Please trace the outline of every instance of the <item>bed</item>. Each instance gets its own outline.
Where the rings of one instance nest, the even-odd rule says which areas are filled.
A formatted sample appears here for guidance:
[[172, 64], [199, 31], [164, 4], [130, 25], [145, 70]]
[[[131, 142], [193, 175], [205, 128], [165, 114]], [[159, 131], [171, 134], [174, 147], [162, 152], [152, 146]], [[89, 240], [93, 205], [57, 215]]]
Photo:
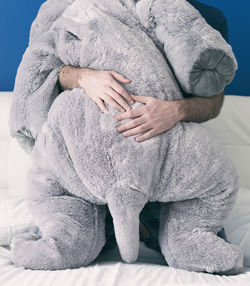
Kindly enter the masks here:
[[0, 286], [11, 286], [15, 285], [22, 286], [35, 286], [39, 285], [46, 286], [56, 285], [75, 286], [81, 285], [88, 286], [100, 285], [121, 286], [130, 284], [134, 286], [141, 285], [145, 286], [150, 285], [158, 286], [169, 285], [231, 285], [250, 286], [250, 123], [250, 97], [226, 95], [224, 105], [220, 114], [217, 118], [202, 124], [213, 132], [216, 137], [220, 139], [223, 146], [236, 165], [240, 176], [240, 190], [236, 205], [233, 210], [225, 225], [225, 229], [228, 240], [239, 245], [245, 253], [244, 268], [240, 274], [230, 276], [191, 272], [169, 267], [160, 253], [146, 247], [141, 240], [140, 245], [139, 257], [136, 263], [128, 264], [122, 261], [117, 248], [103, 252], [90, 266], [72, 270], [50, 271], [34, 271], [16, 267], [11, 263], [9, 245], [13, 236], [17, 233], [27, 230], [35, 231], [36, 227], [32, 222], [32, 218], [26, 209], [25, 198], [25, 183], [26, 173], [29, 163], [29, 157], [19, 146], [15, 139], [9, 136], [8, 119], [11, 96], [11, 92], [0, 92]]

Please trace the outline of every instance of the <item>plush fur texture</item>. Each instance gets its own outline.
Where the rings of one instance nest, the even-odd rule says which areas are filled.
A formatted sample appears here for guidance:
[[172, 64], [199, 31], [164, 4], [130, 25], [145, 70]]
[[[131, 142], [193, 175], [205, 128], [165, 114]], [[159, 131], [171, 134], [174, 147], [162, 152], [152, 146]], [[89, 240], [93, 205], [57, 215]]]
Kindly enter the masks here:
[[[170, 266], [196, 271], [216, 272], [237, 271], [242, 267], [242, 253], [239, 248], [224, 241], [216, 235], [232, 207], [239, 187], [239, 177], [231, 160], [227, 157], [220, 144], [206, 129], [197, 123], [178, 122], [172, 129], [139, 143], [134, 141], [135, 135], [126, 138], [116, 132], [113, 117], [119, 111], [109, 106], [109, 114], [104, 114], [96, 104], [88, 97], [83, 89], [75, 89], [62, 92], [58, 98], [57, 73], [63, 64], [106, 70], [115, 70], [133, 81], [125, 87], [131, 93], [152, 96], [165, 100], [175, 100], [183, 98], [180, 87], [189, 92], [211, 96], [215, 91], [221, 91], [233, 78], [237, 64], [231, 48], [217, 31], [213, 30], [190, 4], [183, 0], [167, 1], [98, 0], [57, 1], [50, 0], [44, 3], [31, 30], [30, 44], [19, 67], [10, 114], [10, 127], [12, 136], [16, 136], [26, 151], [30, 152], [32, 161], [27, 174], [27, 186], [29, 206], [41, 231], [41, 235], [23, 234], [13, 238], [11, 251], [12, 259], [16, 265], [34, 269], [62, 269], [86, 266], [97, 257], [105, 242], [104, 224], [105, 220], [104, 204], [108, 205], [113, 218], [116, 238], [123, 261], [132, 262], [137, 259], [139, 246], [139, 214], [147, 201], [162, 201], [159, 237], [162, 252]], [[131, 109], [144, 105], [136, 102]]]

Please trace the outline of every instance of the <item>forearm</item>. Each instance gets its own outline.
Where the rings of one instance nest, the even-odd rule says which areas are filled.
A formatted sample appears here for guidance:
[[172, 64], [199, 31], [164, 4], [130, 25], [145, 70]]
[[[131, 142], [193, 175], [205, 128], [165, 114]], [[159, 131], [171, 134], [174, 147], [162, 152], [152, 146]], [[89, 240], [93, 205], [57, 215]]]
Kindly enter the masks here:
[[218, 116], [222, 107], [224, 98], [224, 91], [219, 94], [209, 98], [201, 97], [195, 97], [185, 98], [181, 100], [178, 101], [179, 109], [180, 121], [191, 121], [201, 123], [214, 118]]

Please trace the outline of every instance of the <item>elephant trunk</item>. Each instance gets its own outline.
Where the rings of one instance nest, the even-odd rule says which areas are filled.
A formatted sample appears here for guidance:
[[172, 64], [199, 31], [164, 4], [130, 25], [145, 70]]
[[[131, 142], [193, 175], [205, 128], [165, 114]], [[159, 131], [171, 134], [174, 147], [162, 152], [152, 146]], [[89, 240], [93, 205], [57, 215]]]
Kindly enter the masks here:
[[142, 193], [137, 190], [126, 187], [128, 188], [121, 188], [117, 189], [113, 192], [109, 193], [109, 197], [106, 197], [108, 206], [113, 219], [114, 228], [116, 240], [118, 245], [121, 257], [125, 262], [130, 263], [136, 261], [138, 256], [139, 250], [139, 215], [147, 201], [146, 195]]

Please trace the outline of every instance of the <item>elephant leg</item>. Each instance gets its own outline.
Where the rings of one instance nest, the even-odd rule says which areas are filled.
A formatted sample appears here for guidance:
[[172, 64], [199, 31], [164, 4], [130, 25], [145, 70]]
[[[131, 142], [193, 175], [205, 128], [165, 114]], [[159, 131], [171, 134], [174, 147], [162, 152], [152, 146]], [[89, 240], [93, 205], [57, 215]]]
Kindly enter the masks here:
[[36, 223], [39, 227], [41, 234], [29, 233], [21, 234], [13, 238], [11, 245], [11, 259], [15, 265], [36, 270], [53, 270], [75, 268], [89, 265], [100, 253], [106, 241], [105, 232], [105, 220], [106, 212], [105, 205], [95, 205], [80, 198], [71, 196], [51, 175], [49, 172], [36, 166], [30, 172], [31, 178], [28, 183], [29, 195], [29, 204], [32, 215], [36, 218]]
[[[223, 203], [223, 199], [219, 204], [213, 197], [210, 198], [197, 198], [184, 201], [180, 201], [167, 203], [161, 203], [160, 220], [159, 234], [158, 238], [161, 251], [165, 258], [169, 266], [194, 271], [200, 272], [232, 274], [237, 273], [243, 265], [243, 254], [239, 247], [229, 243], [217, 236], [218, 231], [222, 228], [223, 217], [225, 217], [226, 209], [228, 208], [227, 203]], [[228, 199], [224, 198], [224, 202]]]

